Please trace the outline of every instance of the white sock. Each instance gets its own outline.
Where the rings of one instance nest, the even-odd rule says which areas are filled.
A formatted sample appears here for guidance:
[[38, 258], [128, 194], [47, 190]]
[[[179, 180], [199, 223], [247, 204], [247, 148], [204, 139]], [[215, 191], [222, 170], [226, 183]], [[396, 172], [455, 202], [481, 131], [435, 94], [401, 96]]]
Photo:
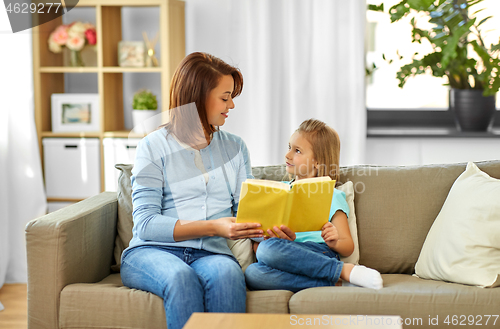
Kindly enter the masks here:
[[1, 312], [4, 308], [1, 302], [0, 303], [0, 310]]
[[383, 281], [381, 276], [379, 272], [373, 269], [371, 269], [361, 265], [355, 265], [351, 272], [349, 281], [353, 284], [363, 287], [375, 289], [381, 289], [383, 286]]

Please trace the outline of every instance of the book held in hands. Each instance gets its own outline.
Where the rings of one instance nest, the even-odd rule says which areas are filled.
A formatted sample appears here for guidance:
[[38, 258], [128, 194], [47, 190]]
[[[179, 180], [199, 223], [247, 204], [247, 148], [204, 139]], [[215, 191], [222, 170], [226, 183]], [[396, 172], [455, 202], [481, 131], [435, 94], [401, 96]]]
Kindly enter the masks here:
[[271, 229], [275, 226], [285, 225], [295, 232], [319, 231], [329, 219], [330, 209], [336, 181], [327, 176], [297, 180], [291, 184], [276, 181], [253, 179], [248, 179], [242, 184], [236, 222], [241, 223], [249, 222], [254, 223], [261, 223], [262, 228], [267, 236], [267, 229]]

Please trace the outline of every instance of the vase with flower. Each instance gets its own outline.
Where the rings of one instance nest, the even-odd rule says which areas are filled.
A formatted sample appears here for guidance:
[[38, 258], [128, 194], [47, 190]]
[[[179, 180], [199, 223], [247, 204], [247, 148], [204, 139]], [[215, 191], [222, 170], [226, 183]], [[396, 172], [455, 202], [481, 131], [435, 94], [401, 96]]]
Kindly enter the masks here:
[[81, 52], [85, 46], [89, 45], [92, 46], [96, 45], [97, 39], [95, 26], [90, 23], [74, 22], [70, 24], [58, 26], [49, 36], [48, 43], [50, 51], [57, 53], [62, 53], [63, 47], [67, 47], [70, 51], [70, 66], [77, 67], [81, 67], [85, 65], [82, 59]]

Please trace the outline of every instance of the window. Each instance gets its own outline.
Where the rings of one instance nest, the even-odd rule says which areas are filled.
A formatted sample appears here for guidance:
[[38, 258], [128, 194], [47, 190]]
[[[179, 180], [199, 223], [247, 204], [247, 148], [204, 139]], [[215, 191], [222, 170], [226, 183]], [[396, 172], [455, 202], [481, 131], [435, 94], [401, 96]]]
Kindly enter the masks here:
[[[448, 110], [448, 87], [442, 85], [448, 82], [446, 78], [437, 78], [430, 75], [419, 75], [408, 80], [403, 89], [398, 87], [399, 82], [396, 78], [396, 73], [402, 65], [410, 63], [411, 56], [415, 51], [419, 51], [419, 56], [426, 55], [425, 51], [431, 52], [431, 44], [412, 44], [411, 39], [411, 28], [410, 19], [406, 18], [391, 24], [388, 9], [402, 0], [368, 0], [367, 3], [377, 5], [384, 3], [384, 13], [367, 11], [367, 40], [366, 55], [367, 67], [371, 67], [374, 62], [378, 68], [367, 78], [366, 93], [366, 103], [368, 110], [420, 110]], [[494, 16], [481, 26], [485, 34], [485, 44], [498, 43], [500, 36], [500, 0], [484, 0], [483, 2], [471, 8], [476, 10], [485, 8], [475, 16], [480, 20], [488, 16]], [[395, 60], [390, 64], [381, 57], [384, 53], [387, 60], [392, 59]], [[497, 96], [497, 108], [500, 107], [500, 97]], [[399, 59], [398, 53], [403, 56], [403, 60]], [[426, 19], [418, 21], [424, 23]], [[499, 121], [495, 120], [497, 126]]]

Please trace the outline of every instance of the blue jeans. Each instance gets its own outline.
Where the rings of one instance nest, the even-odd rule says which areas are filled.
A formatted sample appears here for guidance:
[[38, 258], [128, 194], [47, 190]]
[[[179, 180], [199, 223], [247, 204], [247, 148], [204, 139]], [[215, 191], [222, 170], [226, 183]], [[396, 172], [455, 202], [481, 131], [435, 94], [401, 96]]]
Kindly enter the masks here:
[[170, 247], [142, 246], [130, 250], [123, 254], [120, 272], [123, 284], [128, 287], [148, 291], [163, 298], [167, 325], [168, 329], [181, 329], [187, 321], [193, 312], [225, 312], [246, 313], [246, 289], [244, 276], [241, 268], [234, 257], [191, 248]]
[[270, 290], [275, 289], [288, 290], [295, 292], [308, 288], [326, 286], [334, 286], [338, 280], [344, 263], [339, 260], [339, 255], [325, 244], [310, 242], [297, 242], [275, 238], [271, 238], [260, 243], [256, 255], [258, 262], [248, 266], [245, 272], [245, 277], [247, 285], [251, 290]]

